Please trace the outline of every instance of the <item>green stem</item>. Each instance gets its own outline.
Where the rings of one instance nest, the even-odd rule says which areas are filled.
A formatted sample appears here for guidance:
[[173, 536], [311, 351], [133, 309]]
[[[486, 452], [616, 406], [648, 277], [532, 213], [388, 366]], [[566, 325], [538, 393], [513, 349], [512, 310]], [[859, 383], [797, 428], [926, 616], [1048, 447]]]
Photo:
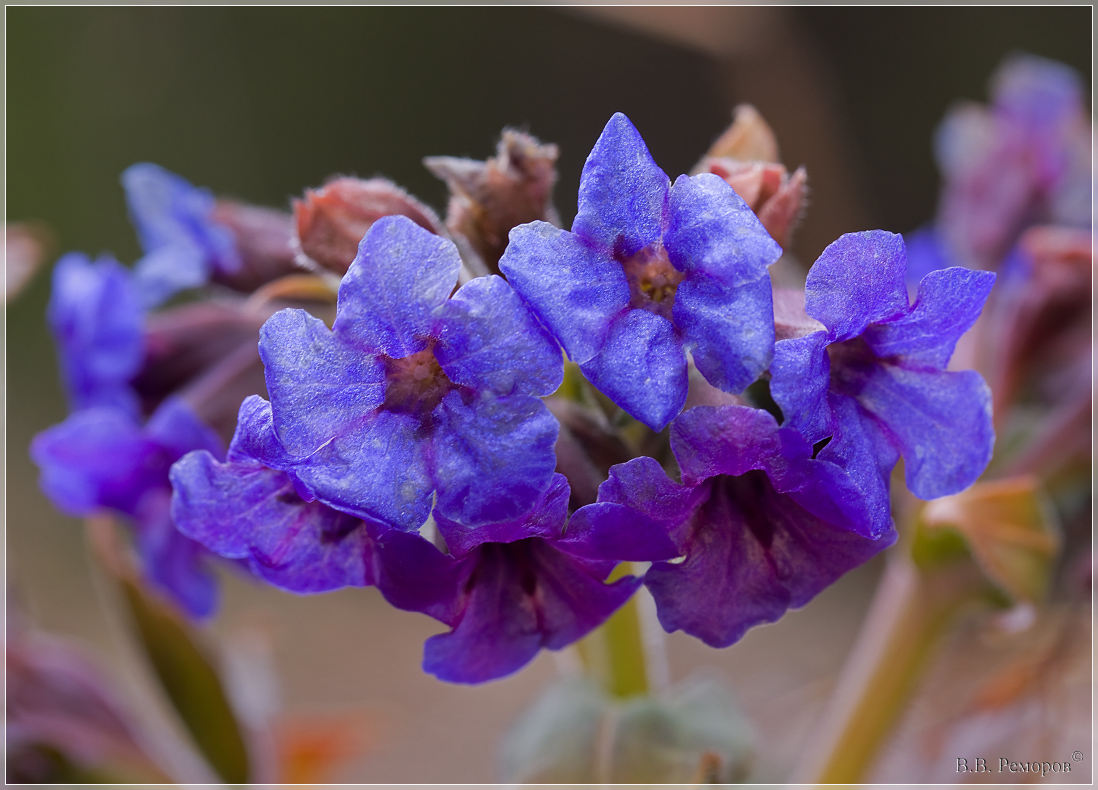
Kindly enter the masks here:
[[[610, 693], [618, 697], [624, 697], [647, 694], [649, 690], [645, 652], [637, 602], [635, 594], [598, 629], [578, 643], [579, 652], [588, 673], [600, 680]], [[631, 573], [630, 563], [621, 563], [611, 575], [609, 582]]]
[[863, 783], [870, 768], [902, 714], [941, 636], [959, 608], [973, 599], [973, 594], [978, 588], [967, 568], [942, 569], [929, 572], [922, 571], [900, 554], [889, 561], [873, 602], [828, 707], [816, 729], [819, 737], [789, 781], [800, 784]]

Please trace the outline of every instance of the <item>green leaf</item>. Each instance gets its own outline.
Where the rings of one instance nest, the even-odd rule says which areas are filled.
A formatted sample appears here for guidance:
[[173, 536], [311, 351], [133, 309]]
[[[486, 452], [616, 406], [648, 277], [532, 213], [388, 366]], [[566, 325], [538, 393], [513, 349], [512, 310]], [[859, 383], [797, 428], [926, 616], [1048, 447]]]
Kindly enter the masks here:
[[589, 784], [620, 783], [722, 783], [743, 781], [751, 756], [751, 733], [733, 698], [718, 680], [692, 677], [663, 697], [635, 696], [625, 699], [611, 697], [599, 684], [587, 677], [572, 677], [555, 684], [524, 714], [506, 738], [502, 752], [503, 777], [507, 783]]

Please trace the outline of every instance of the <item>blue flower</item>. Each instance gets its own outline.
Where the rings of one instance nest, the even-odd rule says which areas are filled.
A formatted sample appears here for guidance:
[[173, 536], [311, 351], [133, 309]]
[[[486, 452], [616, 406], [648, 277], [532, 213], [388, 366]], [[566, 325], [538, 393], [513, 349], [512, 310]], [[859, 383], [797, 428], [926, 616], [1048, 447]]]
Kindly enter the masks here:
[[682, 484], [672, 481], [653, 458], [641, 457], [611, 468], [609, 479], [600, 486], [598, 502], [579, 509], [569, 525], [597, 534], [629, 529], [635, 534], [665, 533], [676, 546], [677, 562], [656, 555], [643, 581], [655, 598], [660, 622], [667, 631], [683, 630], [714, 647], [725, 647], [739, 640], [750, 627], [779, 619], [788, 609], [801, 607], [831, 583], [893, 543], [897, 537], [886, 505], [883, 511], [873, 492], [888, 484], [880, 477], [866, 495], [865, 482], [833, 463], [812, 459], [812, 447], [799, 433], [779, 426], [769, 413], [741, 406], [699, 407], [684, 412], [671, 425], [671, 446], [682, 472]]
[[461, 262], [455, 246], [400, 215], [379, 219], [360, 242], [358, 254], [340, 285], [333, 329], [305, 311], [290, 309], [275, 314], [262, 328], [260, 346], [277, 436], [294, 463], [288, 467], [317, 499], [339, 510], [414, 532], [428, 517], [435, 496], [439, 514], [470, 527], [523, 514], [548, 487], [555, 465], [554, 446], [559, 426], [539, 397], [550, 394], [561, 384], [564, 364], [558, 347], [501, 277], [481, 277], [466, 284], [452, 296]]
[[297, 593], [317, 593], [349, 586], [366, 586], [374, 584], [374, 536], [385, 525], [371, 524], [323, 505], [297, 489], [294, 476], [279, 468], [286, 459], [274, 435], [269, 403], [254, 394], [241, 404], [236, 432], [223, 464], [208, 450], [192, 451], [174, 464], [170, 474], [173, 491], [171, 516], [181, 532], [218, 555], [245, 562], [254, 574], [277, 587]]
[[35, 436], [31, 446], [31, 456], [41, 470], [40, 486], [59, 509], [73, 516], [87, 516], [105, 508], [128, 516], [135, 526], [137, 547], [147, 577], [176, 600], [191, 616], [206, 617], [216, 608], [216, 582], [204, 564], [210, 555], [198, 544], [177, 531], [170, 516], [171, 490], [168, 471], [175, 461], [192, 450], [201, 449], [218, 456], [221, 452], [221, 441], [182, 400], [167, 399], [143, 427], [132, 414], [116, 408], [94, 407], [72, 413], [65, 421]]
[[212, 219], [216, 200], [208, 190], [195, 187], [184, 179], [154, 164], [141, 162], [128, 168], [121, 177], [131, 218], [145, 254], [136, 264], [134, 273], [147, 307], [156, 306], [179, 291], [204, 285], [213, 273], [232, 274], [240, 269], [241, 261], [231, 229]]
[[834, 437], [818, 456], [856, 469], [873, 459], [874, 465], [890, 469], [902, 453], [908, 487], [918, 498], [929, 499], [956, 493], [971, 485], [988, 465], [994, 443], [990, 390], [978, 372], [945, 370], [958, 339], [974, 324], [991, 290], [996, 275], [957, 267], [931, 271], [921, 280], [914, 304], [910, 304], [905, 283], [905, 251], [901, 236], [878, 230], [845, 235], [826, 248], [807, 277], [804, 308], [819, 328], [801, 336], [777, 341], [769, 390], [785, 416], [785, 426], [799, 430], [811, 443]]
[[588, 158], [581, 177], [578, 212], [570, 233], [540, 221], [514, 228], [499, 269], [580, 366], [589, 380], [623, 409], [655, 430], [661, 429], [684, 407], [687, 391], [687, 350], [702, 375], [713, 385], [728, 392], [739, 392], [757, 378], [770, 362], [774, 340], [770, 281], [766, 270], [782, 253], [745, 202], [717, 175], [680, 176], [673, 185], [652, 158], [635, 127], [620, 112], [611, 118]]
[[54, 336], [62, 375], [72, 410], [100, 407], [117, 408], [134, 415], [138, 414], [138, 400], [129, 384], [139, 372], [145, 353], [143, 335], [144, 311], [130, 272], [109, 256], [103, 256], [94, 263], [82, 253], [69, 253], [60, 259], [53, 270], [51, 295], [47, 311], [48, 322]]

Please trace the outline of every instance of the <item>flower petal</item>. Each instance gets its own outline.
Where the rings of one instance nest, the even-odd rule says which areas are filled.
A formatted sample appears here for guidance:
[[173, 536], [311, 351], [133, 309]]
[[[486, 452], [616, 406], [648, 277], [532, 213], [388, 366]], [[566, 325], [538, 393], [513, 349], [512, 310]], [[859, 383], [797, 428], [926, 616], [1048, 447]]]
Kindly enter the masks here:
[[241, 266], [233, 237], [229, 229], [211, 218], [216, 202], [209, 190], [196, 187], [181, 177], [151, 163], [138, 163], [126, 169], [121, 177], [131, 218], [136, 229], [143, 249], [147, 253], [165, 247], [180, 245], [196, 247], [202, 251], [209, 267], [228, 274], [235, 271]]
[[193, 617], [201, 619], [213, 614], [217, 607], [218, 595], [216, 579], [206, 563], [210, 556], [202, 545], [177, 530], [169, 514], [169, 493], [165, 488], [157, 500], [138, 520], [136, 542], [146, 575], [157, 585], [164, 590]]
[[581, 239], [546, 222], [538, 221], [512, 228], [509, 236], [510, 242], [499, 262], [499, 267], [515, 290], [559, 341], [571, 359], [580, 363], [587, 362], [602, 348], [612, 319], [627, 308], [630, 297], [628, 283], [621, 265], [605, 251], [584, 243]]
[[398, 359], [424, 349], [434, 310], [446, 300], [456, 283], [462, 261], [453, 243], [424, 229], [406, 216], [384, 216], [372, 225], [360, 242], [357, 255], [340, 284], [333, 333], [363, 349]]
[[259, 346], [278, 437], [289, 452], [300, 457], [311, 454], [351, 423], [360, 420], [383, 403], [385, 388], [384, 369], [376, 357], [346, 343], [341, 336], [332, 333], [321, 320], [300, 309], [284, 309], [272, 316], [262, 327]]
[[831, 343], [859, 336], [869, 324], [894, 319], [907, 313], [909, 306], [905, 280], [905, 251], [901, 235], [882, 231], [866, 231], [845, 234], [826, 248], [811, 268], [806, 281], [806, 312], [828, 327]]
[[905, 477], [909, 489], [921, 499], [932, 499], [961, 491], [973, 483], [983, 472], [991, 458], [995, 438], [991, 415], [991, 393], [983, 378], [974, 371], [944, 372], [908, 369], [900, 365], [882, 364], [870, 369], [855, 397], [860, 406], [879, 420], [898, 445], [905, 460]]
[[52, 273], [52, 289], [46, 315], [57, 346], [61, 369], [71, 408], [75, 410], [97, 406], [117, 407], [137, 416], [139, 402], [128, 385], [140, 369], [144, 356], [143, 324], [144, 314], [139, 295], [129, 272], [109, 256], [103, 256], [93, 264], [88, 257], [80, 253], [70, 253], [59, 259]]
[[418, 535], [384, 529], [376, 534], [376, 550], [374, 554], [374, 573], [378, 589], [390, 604], [399, 609], [423, 613], [451, 626], [459, 620], [464, 602], [462, 598], [475, 565], [475, 559], [457, 560], [441, 552], [431, 543]]
[[168, 397], [150, 417], [144, 429], [145, 436], [158, 444], [168, 452], [172, 458], [178, 458], [193, 450], [205, 450], [218, 458], [224, 457], [224, 448], [221, 440], [215, 431], [202, 421], [187, 402], [178, 397]]
[[599, 502], [581, 508], [572, 516], [563, 539], [556, 545], [572, 554], [591, 558], [636, 561], [668, 560], [678, 556], [679, 552], [673, 541], [688, 522], [704, 496], [704, 490], [679, 484], [670, 479], [655, 459], [642, 456], [612, 467], [607, 480], [599, 486]]
[[796, 432], [780, 430], [774, 417], [765, 411], [744, 406], [730, 405], [721, 407], [699, 406], [685, 412], [671, 425], [671, 447], [682, 471], [683, 482], [690, 484], [720, 475], [739, 476], [753, 470], [764, 469], [774, 477], [786, 476], [791, 462], [800, 461], [810, 457], [811, 449]]
[[555, 465], [554, 448], [560, 425], [539, 398], [522, 395], [498, 398], [486, 392], [466, 406], [457, 391], [452, 391], [434, 411], [439, 423], [433, 442], [435, 453], [434, 477], [437, 488], [437, 509], [441, 515], [468, 528], [516, 518], [532, 508], [552, 482]]
[[334, 508], [367, 519], [383, 523], [413, 533], [425, 522], [431, 510], [433, 485], [428, 471], [427, 448], [420, 435], [421, 427], [418, 419], [410, 415], [380, 411], [346, 426], [328, 443], [307, 459], [301, 459], [289, 469], [316, 498]]
[[629, 598], [641, 581], [633, 576], [620, 579], [609, 585], [603, 584], [598, 571], [592, 571], [589, 564], [554, 548], [550, 542], [536, 538], [508, 544], [483, 544], [464, 561], [476, 563], [464, 586], [464, 606], [452, 632], [431, 637], [425, 645], [424, 671], [451, 682], [477, 683], [499, 678], [515, 672], [531, 660], [541, 648], [559, 649], [577, 640], [600, 624]]
[[680, 176], [671, 189], [669, 205], [669, 225], [663, 236], [663, 244], [673, 265], [690, 276], [705, 275], [732, 287], [754, 283], [767, 276], [767, 268], [781, 257], [782, 249], [767, 232], [755, 214], [724, 179], [710, 172], [694, 176]]
[[549, 488], [528, 512], [516, 518], [484, 525], [474, 528], [468, 528], [452, 521], [437, 510], [433, 516], [451, 554], [461, 558], [482, 543], [509, 543], [531, 537], [540, 537], [548, 539], [558, 539], [562, 534], [567, 516], [570, 491], [566, 478], [560, 474], [554, 474]]
[[638, 131], [624, 114], [616, 112], [608, 122], [586, 161], [581, 176], [578, 198], [578, 212], [572, 226], [572, 232], [622, 256], [630, 256], [661, 237], [670, 184], [668, 177], [655, 163]]
[[835, 527], [807, 512], [789, 497], [777, 493], [762, 472], [752, 472], [750, 477], [722, 478], [708, 483], [714, 490], [698, 515], [696, 527], [686, 545], [686, 560], [680, 564], [654, 563], [644, 579], [656, 601], [660, 622], [667, 631], [683, 630], [714, 647], [726, 647], [739, 640], [750, 627], [779, 619], [787, 609], [802, 606], [827, 586], [895, 541], [895, 533], [875, 541]]
[[296, 495], [292, 481], [285, 473], [248, 461], [220, 464], [208, 452], [193, 452], [172, 466], [171, 477], [173, 488], [172, 517], [181, 532], [225, 558], [248, 559], [253, 572], [278, 588], [300, 593], [322, 592], [348, 586], [366, 586], [372, 582], [372, 541], [363, 522], [316, 502], [306, 503]]
[[186, 239], [172, 244], [155, 248], [142, 257], [134, 266], [134, 280], [145, 307], [150, 309], [158, 306], [179, 292], [200, 287], [206, 284], [210, 276], [210, 266], [205, 253], [201, 248]]
[[458, 683], [479, 683], [509, 675], [533, 659], [543, 644], [533, 599], [524, 593], [518, 565], [512, 561], [506, 544], [487, 544], [479, 549], [475, 561], [475, 570], [460, 619], [449, 633], [432, 636], [425, 642], [423, 667], [424, 671], [446, 681]]
[[535, 596], [544, 646], [553, 650], [560, 649], [578, 640], [600, 625], [630, 597], [641, 584], [641, 578], [626, 576], [608, 585], [602, 582], [601, 575], [558, 548], [563, 548], [561, 541], [555, 544], [540, 540], [532, 540], [529, 545], [530, 555], [536, 564], [537, 588]]
[[689, 278], [678, 287], [673, 308], [674, 324], [680, 331], [698, 369], [710, 384], [727, 392], [739, 393], [759, 377], [771, 363], [774, 347], [774, 327], [771, 283], [765, 272], [760, 279], [735, 287], [707, 277]]
[[893, 529], [889, 488], [891, 471], [899, 457], [899, 453], [880, 429], [879, 423], [861, 410], [854, 399], [842, 395], [830, 394], [829, 401], [834, 417], [834, 432], [829, 441], [815, 456], [817, 472], [808, 477], [805, 488], [790, 493], [791, 497], [812, 513], [836, 525], [875, 539]]
[[31, 443], [31, 455], [41, 472], [40, 484], [43, 491], [59, 509], [71, 515], [84, 516], [99, 508], [112, 508], [131, 514], [146, 490], [159, 484], [166, 467], [157, 463], [157, 447], [143, 436], [139, 424], [125, 412], [101, 407], [75, 412], [64, 421], [36, 435]]
[[773, 361], [771, 365], [770, 393], [782, 412], [784, 419], [783, 425], [799, 432], [814, 444], [832, 433], [831, 412], [827, 398], [830, 382], [831, 363], [826, 348], [828, 341], [826, 332], [818, 331], [803, 337], [779, 341], [775, 344]]
[[559, 387], [563, 379], [563, 361], [559, 346], [522, 302], [505, 280], [495, 275], [474, 279], [466, 284], [439, 308], [438, 343], [434, 351], [437, 360], [451, 381], [477, 389], [487, 389], [498, 395], [549, 395]]
[[902, 356], [904, 365], [919, 365], [941, 370], [946, 367], [958, 340], [976, 321], [989, 295], [996, 277], [995, 273], [954, 267], [929, 272], [920, 283], [915, 303], [908, 314], [891, 321], [872, 325], [865, 331], [864, 337], [878, 357]]
[[681, 411], [685, 403], [688, 385], [687, 364], [682, 345], [669, 320], [648, 311], [636, 309], [627, 312], [611, 324], [606, 343], [597, 356], [580, 366], [590, 382], [628, 413], [658, 432]]

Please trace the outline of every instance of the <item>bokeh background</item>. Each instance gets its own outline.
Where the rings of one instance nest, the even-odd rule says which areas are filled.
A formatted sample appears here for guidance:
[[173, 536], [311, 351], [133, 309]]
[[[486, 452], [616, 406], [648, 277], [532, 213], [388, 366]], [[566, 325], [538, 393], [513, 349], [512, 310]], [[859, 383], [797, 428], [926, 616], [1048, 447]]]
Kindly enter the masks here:
[[[50, 227], [58, 252], [110, 250], [127, 263], [139, 256], [117, 177], [134, 161], [153, 161], [224, 196], [278, 207], [335, 173], [386, 176], [443, 212], [446, 190], [419, 163], [426, 154], [487, 158], [502, 126], [517, 126], [561, 147], [556, 206], [570, 223], [583, 159], [613, 111], [628, 114], [669, 176], [687, 171], [728, 123], [734, 104], [755, 103], [777, 132], [785, 165], [808, 167], [809, 211], [790, 252], [807, 264], [840, 233], [873, 227], [908, 232], [932, 217], [939, 184], [930, 142], [936, 124], [954, 100], [985, 100], [987, 78], [1005, 55], [1020, 50], [1067, 62], [1090, 80], [1092, 18], [1089, 6], [930, 8], [280, 8], [7, 8], [7, 221], [38, 220]], [[545, 653], [517, 676], [476, 689], [444, 685], [419, 671], [421, 643], [440, 626], [423, 616], [393, 611], [373, 589], [298, 598], [224, 574], [224, 609], [211, 627], [218, 639], [269, 653], [282, 709], [303, 714], [341, 710], [367, 721], [363, 752], [345, 763], [335, 779], [376, 782], [486, 782], [496, 778], [496, 747], [508, 724], [558, 673], [561, 661]], [[55, 512], [39, 491], [26, 449], [33, 435], [66, 414], [44, 316], [49, 287], [47, 265], [6, 312], [6, 554], [9, 591], [40, 627], [91, 643], [139, 706], [158, 709], [147, 677], [103, 608], [78, 523]], [[806, 608], [720, 652], [680, 634], [668, 637], [671, 675], [678, 679], [705, 665], [725, 674], [761, 736], [756, 778], [780, 782], [809, 734], [856, 631], [880, 567], [872, 563], [847, 577]]]

